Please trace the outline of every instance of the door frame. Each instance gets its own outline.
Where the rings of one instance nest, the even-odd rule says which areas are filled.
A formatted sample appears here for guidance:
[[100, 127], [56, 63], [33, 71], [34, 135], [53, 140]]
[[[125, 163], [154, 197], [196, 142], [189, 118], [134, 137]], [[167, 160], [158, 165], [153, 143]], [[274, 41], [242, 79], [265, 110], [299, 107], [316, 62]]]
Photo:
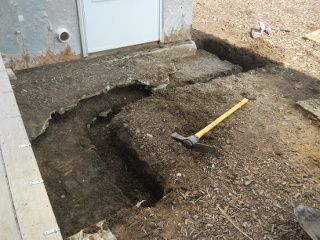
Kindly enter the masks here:
[[[89, 54], [87, 49], [86, 32], [84, 21], [85, 21], [85, 13], [83, 3], [83, 1], [87, 1], [85, 0], [76, 0], [78, 13], [78, 17], [80, 34], [81, 41], [82, 53], [83, 57], [87, 57]], [[164, 0], [159, 0], [159, 9], [160, 13], [159, 14], [160, 18], [159, 22], [160, 24], [159, 28], [160, 32], [159, 34], [160, 38], [160, 42], [163, 42], [164, 38], [163, 14]]]

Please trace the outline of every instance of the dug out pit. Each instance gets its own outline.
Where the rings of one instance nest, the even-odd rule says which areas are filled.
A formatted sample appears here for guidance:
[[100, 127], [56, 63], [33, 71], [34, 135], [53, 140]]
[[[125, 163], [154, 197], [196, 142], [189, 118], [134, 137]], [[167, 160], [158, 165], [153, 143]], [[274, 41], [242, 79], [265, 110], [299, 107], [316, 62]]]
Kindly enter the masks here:
[[104, 94], [85, 100], [80, 101], [76, 107], [62, 115], [58, 114], [53, 115], [49, 127], [45, 133], [32, 142], [33, 148], [43, 177], [45, 181], [49, 197], [56, 217], [64, 237], [68, 237], [83, 228], [104, 219], [122, 209], [136, 206], [154, 206], [158, 200], [162, 198], [164, 182], [159, 175], [151, 170], [146, 163], [140, 161], [134, 151], [118, 140], [116, 132], [109, 128], [109, 123], [123, 106], [148, 96], [150, 92], [142, 86], [135, 85], [121, 88], [116, 88]]
[[[303, 203], [312, 206], [320, 206], [316, 195], [320, 192], [313, 179], [314, 173], [301, 167], [301, 162], [311, 166], [313, 172], [318, 172], [319, 146], [319, 130], [315, 123], [309, 122], [295, 106], [295, 101], [317, 96], [320, 84], [306, 78], [280, 66], [250, 70], [250, 62], [241, 65], [245, 73], [239, 73], [241, 68], [231, 66], [231, 70], [214, 75], [219, 80], [213, 80], [211, 75], [199, 77], [196, 73], [209, 69], [208, 64], [198, 64], [199, 72], [194, 71], [193, 57], [176, 60], [167, 60], [160, 65], [149, 56], [143, 61], [139, 58], [126, 59], [106, 63], [105, 59], [80, 61], [73, 68], [73, 73], [66, 77], [64, 73], [71, 71], [68, 65], [59, 65], [20, 74], [20, 80], [13, 83], [19, 105], [22, 109], [22, 115], [32, 138], [42, 133], [32, 130], [45, 128], [43, 124], [53, 110], [62, 114], [54, 114], [47, 130], [32, 142], [36, 157], [56, 216], [64, 237], [68, 237], [81, 229], [104, 219], [106, 224], [118, 239], [195, 239], [199, 238], [216, 239], [220, 236], [239, 240], [239, 232], [225, 218], [221, 209], [229, 214], [252, 239], [292, 239], [299, 235], [300, 228], [295, 221], [292, 212], [293, 207]], [[218, 117], [244, 97], [249, 98], [249, 103], [203, 137], [200, 142], [218, 148], [218, 156], [208, 156], [185, 148], [169, 137], [174, 131], [188, 137]], [[199, 50], [194, 57], [202, 59], [208, 54]], [[185, 78], [186, 68], [191, 73], [196, 81]], [[149, 83], [149, 89], [157, 90], [152, 96], [142, 83]], [[143, 206], [157, 206], [149, 208], [133, 207], [141, 202]], [[109, 92], [93, 97], [88, 97], [105, 91]], [[76, 100], [77, 106], [69, 105]], [[72, 109], [63, 114], [65, 109]]]

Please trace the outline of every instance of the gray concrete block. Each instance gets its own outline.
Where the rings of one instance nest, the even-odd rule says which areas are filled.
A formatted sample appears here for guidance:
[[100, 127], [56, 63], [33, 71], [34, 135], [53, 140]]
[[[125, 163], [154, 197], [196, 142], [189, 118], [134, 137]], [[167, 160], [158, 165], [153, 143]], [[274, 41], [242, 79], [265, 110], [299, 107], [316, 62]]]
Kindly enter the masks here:
[[186, 83], [190, 83], [207, 82], [213, 79], [220, 77], [236, 74], [242, 71], [241, 66], [236, 65], [229, 62], [220, 60], [217, 56], [210, 53], [204, 50], [198, 50], [195, 55], [182, 58], [178, 59], [175, 63], [176, 71], [171, 77], [171, 83], [176, 83], [176, 85], [182, 85]]
[[197, 50], [197, 48], [195, 42], [191, 41], [181, 44], [177, 45], [164, 45], [164, 47], [150, 52], [150, 54], [156, 57], [171, 59], [184, 58], [182, 57], [194, 56]]

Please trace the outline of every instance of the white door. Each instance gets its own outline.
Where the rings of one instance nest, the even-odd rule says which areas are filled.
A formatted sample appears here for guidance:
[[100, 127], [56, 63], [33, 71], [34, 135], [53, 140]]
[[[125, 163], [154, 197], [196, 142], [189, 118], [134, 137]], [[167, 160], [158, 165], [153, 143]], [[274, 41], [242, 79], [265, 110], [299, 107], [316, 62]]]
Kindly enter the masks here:
[[91, 53], [111, 49], [151, 42], [160, 40], [161, 8], [161, 0], [81, 0], [80, 2], [82, 11], [80, 15], [80, 19], [83, 29], [82, 40], [85, 40], [83, 45], [87, 53]]

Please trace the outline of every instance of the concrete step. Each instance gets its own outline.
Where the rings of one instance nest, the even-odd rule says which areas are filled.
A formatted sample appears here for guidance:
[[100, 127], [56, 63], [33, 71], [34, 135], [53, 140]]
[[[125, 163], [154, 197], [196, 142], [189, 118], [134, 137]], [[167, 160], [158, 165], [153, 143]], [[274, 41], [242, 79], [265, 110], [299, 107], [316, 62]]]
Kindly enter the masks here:
[[189, 83], [207, 82], [213, 79], [221, 77], [239, 73], [242, 71], [242, 67], [231, 63], [227, 61], [223, 61], [219, 59], [216, 55], [210, 53], [204, 50], [198, 50], [194, 55], [176, 59], [175, 63], [176, 71], [171, 75], [170, 84], [177, 85], [183, 85]]

